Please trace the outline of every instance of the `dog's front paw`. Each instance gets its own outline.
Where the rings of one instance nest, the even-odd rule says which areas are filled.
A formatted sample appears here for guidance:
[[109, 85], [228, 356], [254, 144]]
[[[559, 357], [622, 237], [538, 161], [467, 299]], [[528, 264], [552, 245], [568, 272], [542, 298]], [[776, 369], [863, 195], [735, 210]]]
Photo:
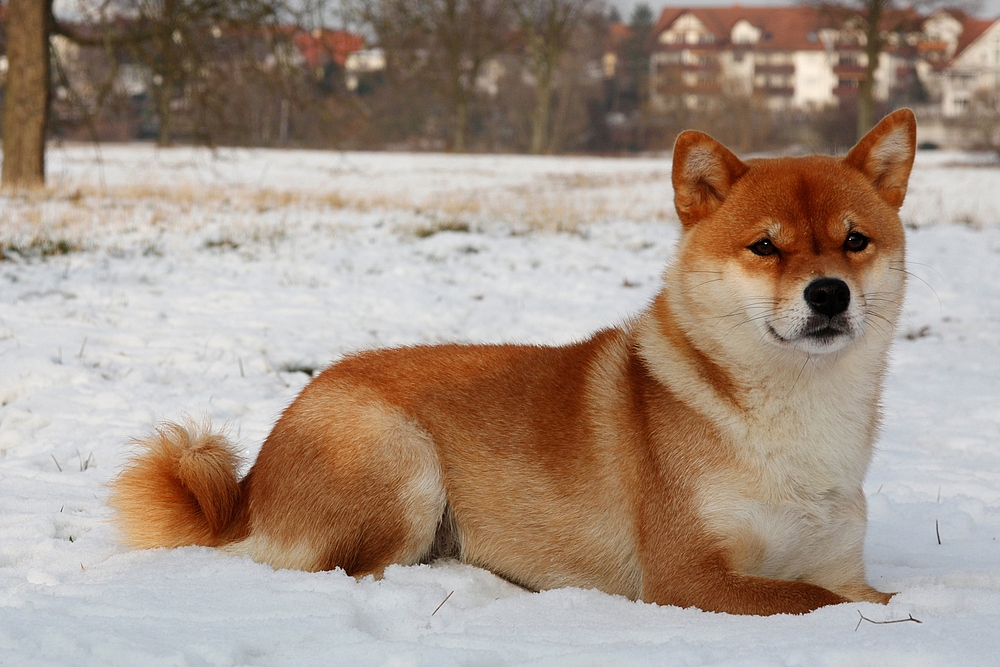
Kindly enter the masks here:
[[834, 592], [844, 597], [853, 602], [868, 602], [886, 605], [896, 593], [886, 593], [879, 591], [865, 583], [847, 585], [833, 589]]

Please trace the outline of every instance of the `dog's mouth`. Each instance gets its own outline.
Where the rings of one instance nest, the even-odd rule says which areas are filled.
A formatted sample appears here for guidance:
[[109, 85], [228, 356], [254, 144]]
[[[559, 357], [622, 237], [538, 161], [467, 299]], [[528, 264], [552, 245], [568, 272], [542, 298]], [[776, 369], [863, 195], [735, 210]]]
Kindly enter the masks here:
[[851, 337], [852, 332], [849, 324], [845, 318], [839, 317], [814, 316], [809, 318], [802, 327], [798, 327], [789, 333], [780, 334], [769, 322], [766, 327], [769, 334], [780, 343], [792, 345], [802, 341], [823, 346], [827, 345], [845, 337]]
[[[823, 341], [829, 340], [844, 335], [850, 335], [850, 328], [843, 318], [818, 318], [811, 318], [802, 332], [801, 336], [807, 338]], [[816, 321], [821, 319], [826, 321]]]

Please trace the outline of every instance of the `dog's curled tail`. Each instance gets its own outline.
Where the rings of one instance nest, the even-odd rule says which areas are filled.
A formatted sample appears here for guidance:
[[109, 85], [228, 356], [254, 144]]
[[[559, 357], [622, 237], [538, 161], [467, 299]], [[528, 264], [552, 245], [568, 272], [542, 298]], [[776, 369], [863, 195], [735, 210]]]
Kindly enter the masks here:
[[116, 521], [127, 544], [135, 548], [175, 547], [189, 545], [220, 546], [236, 538], [245, 520], [241, 511], [242, 487], [238, 479], [240, 460], [225, 436], [211, 432], [210, 428], [189, 423], [182, 424], [170, 423], [160, 425], [151, 435], [134, 441], [140, 450], [120, 475], [111, 482], [109, 504], [116, 512]]

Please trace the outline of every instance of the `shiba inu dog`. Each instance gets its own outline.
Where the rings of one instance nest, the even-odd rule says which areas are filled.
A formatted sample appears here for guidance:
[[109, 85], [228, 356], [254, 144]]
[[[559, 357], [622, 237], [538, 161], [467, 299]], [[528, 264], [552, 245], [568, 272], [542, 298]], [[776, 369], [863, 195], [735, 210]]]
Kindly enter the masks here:
[[626, 323], [569, 346], [418, 346], [359, 353], [341, 360], [316, 377], [281, 415], [245, 478], [231, 446], [221, 435], [190, 425], [167, 424], [139, 442], [142, 449], [112, 484], [110, 500], [127, 543], [138, 548], [208, 545], [281, 568], [315, 571], [340, 567], [353, 576], [380, 575], [389, 564], [414, 564], [445, 556], [480, 566], [530, 589], [589, 587], [650, 602], [743, 614], [801, 613], [845, 601], [887, 602], [890, 597], [867, 584], [863, 559], [867, 506], [862, 487], [878, 428], [883, 377], [904, 290], [904, 232], [898, 216], [914, 158], [916, 125], [912, 111], [902, 109], [886, 117], [845, 156], [741, 160], [705, 133], [686, 131], [675, 142], [672, 182], [683, 235], [662, 289], [645, 311]]

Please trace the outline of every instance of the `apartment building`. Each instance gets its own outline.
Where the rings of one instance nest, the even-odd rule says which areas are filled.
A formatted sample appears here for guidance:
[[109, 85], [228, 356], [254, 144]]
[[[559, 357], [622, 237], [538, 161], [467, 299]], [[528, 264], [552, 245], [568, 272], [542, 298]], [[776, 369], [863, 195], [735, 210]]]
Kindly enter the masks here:
[[[724, 7], [688, 8], [666, 7], [654, 30], [654, 44], [651, 59], [651, 102], [656, 110], [667, 110], [679, 104], [690, 110], [709, 109], [721, 95], [755, 95], [773, 110], [816, 110], [856, 98], [867, 61], [864, 33], [848, 20], [840, 20], [818, 8], [799, 6], [767, 7]], [[921, 39], [919, 17], [909, 11], [892, 17], [894, 24], [904, 28], [890, 33], [890, 43], [880, 56], [875, 72], [875, 99], [883, 102], [894, 95], [903, 95], [917, 83], [916, 57]]]

